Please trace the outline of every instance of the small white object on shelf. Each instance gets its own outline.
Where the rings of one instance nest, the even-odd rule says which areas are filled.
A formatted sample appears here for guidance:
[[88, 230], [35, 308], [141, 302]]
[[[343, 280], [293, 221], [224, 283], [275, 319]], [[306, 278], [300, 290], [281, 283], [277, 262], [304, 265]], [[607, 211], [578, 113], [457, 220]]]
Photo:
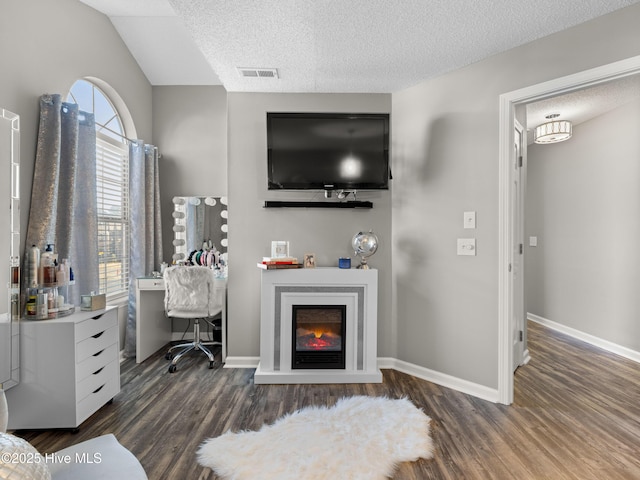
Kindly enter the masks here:
[[289, 257], [289, 241], [271, 241], [271, 257], [276, 258]]

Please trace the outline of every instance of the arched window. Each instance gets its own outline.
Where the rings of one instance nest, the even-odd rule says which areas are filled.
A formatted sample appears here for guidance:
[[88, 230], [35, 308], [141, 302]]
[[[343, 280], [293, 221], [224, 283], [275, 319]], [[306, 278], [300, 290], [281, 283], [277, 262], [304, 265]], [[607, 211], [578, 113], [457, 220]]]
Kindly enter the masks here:
[[86, 79], [79, 79], [72, 86], [67, 97], [68, 102], [77, 103], [80, 110], [94, 114], [96, 126], [96, 160], [98, 216], [99, 268], [100, 293], [106, 293], [110, 298], [128, 292], [129, 284], [129, 171], [128, 140], [125, 134], [123, 120], [112, 102], [102, 89], [95, 83]]

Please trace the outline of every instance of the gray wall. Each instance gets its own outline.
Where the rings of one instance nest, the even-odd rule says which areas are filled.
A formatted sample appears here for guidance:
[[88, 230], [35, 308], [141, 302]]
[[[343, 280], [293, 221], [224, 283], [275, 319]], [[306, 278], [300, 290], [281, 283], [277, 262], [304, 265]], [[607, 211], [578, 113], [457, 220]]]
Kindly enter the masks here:
[[[636, 5], [501, 54], [394, 94], [392, 111], [394, 166], [393, 227], [393, 256], [398, 356], [402, 360], [492, 388], [497, 388], [498, 380], [498, 101], [500, 94], [640, 54], [640, 5]], [[456, 257], [456, 238], [472, 235], [477, 238], [477, 257]], [[478, 228], [474, 231], [461, 228], [464, 210], [476, 210]]]
[[350, 243], [353, 235], [359, 231], [371, 229], [379, 235], [380, 247], [369, 263], [373, 267], [379, 269], [379, 320], [378, 335], [379, 355], [388, 356], [394, 354], [393, 327], [391, 320], [391, 192], [383, 191], [359, 195], [359, 199], [372, 201], [374, 206], [372, 210], [266, 209], [262, 207], [264, 200], [302, 200], [323, 199], [323, 193], [267, 192], [266, 111], [295, 111], [390, 112], [391, 96], [382, 94], [253, 94], [228, 93], [229, 166], [229, 250], [230, 272], [229, 276], [228, 337], [229, 356], [259, 356], [260, 279], [261, 271], [255, 265], [262, 257], [270, 255], [271, 240], [289, 240], [291, 254], [300, 258], [307, 252], [315, 253], [317, 266], [337, 266], [338, 257], [352, 254]]
[[45, 93], [59, 93], [65, 96], [76, 79], [86, 76], [98, 77], [115, 89], [125, 102], [133, 118], [138, 137], [150, 141], [152, 137], [152, 94], [151, 87], [143, 73], [106, 16], [75, 0], [23, 0], [19, 1], [3, 1], [0, 14], [0, 58], [2, 62], [2, 73], [0, 77], [0, 106], [20, 115], [21, 135], [21, 216], [22, 231], [26, 234], [39, 114], [39, 96]]
[[525, 259], [525, 281], [528, 312], [640, 352], [640, 324], [637, 319], [640, 308], [640, 253], [637, 247], [640, 229], [640, 101], [636, 101], [575, 127], [573, 137], [568, 141], [552, 145], [531, 145], [528, 150], [528, 164], [526, 236], [538, 236], [538, 247], [527, 247]]
[[172, 198], [176, 196], [227, 196], [227, 92], [222, 86], [155, 86], [153, 90], [153, 142], [157, 145], [162, 156], [160, 163], [160, 183], [163, 230], [163, 256], [169, 264], [172, 260], [173, 248], [172, 241], [173, 237]]

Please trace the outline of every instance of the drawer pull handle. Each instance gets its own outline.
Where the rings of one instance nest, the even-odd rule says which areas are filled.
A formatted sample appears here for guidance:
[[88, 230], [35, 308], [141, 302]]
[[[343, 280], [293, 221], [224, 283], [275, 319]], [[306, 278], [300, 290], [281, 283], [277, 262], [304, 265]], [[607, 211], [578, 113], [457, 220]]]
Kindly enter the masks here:
[[103, 385], [98, 388], [91, 393], [95, 393], [94, 394], [99, 392], [105, 385], [104, 383]]
[[94, 372], [93, 371], [93, 375], [96, 375], [100, 373], [105, 367], [101, 367], [101, 368]]
[[92, 355], [92, 356], [96, 357], [102, 354], [105, 350], [104, 348], [103, 350], [101, 350], [98, 352]]
[[100, 337], [104, 334], [104, 331], [100, 332], [92, 336], [92, 338], [96, 339]]
[[101, 318], [103, 315], [104, 314], [99, 314], [101, 315], [98, 315], [94, 317], [92, 317], [93, 320], [97, 320]]

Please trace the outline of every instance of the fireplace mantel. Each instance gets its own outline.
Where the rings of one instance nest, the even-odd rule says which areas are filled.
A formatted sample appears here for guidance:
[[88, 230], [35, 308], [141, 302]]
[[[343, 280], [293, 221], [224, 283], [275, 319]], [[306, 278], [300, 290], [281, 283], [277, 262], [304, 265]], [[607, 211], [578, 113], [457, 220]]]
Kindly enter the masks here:
[[[377, 269], [312, 268], [304, 269], [261, 270], [261, 283], [260, 362], [255, 372], [254, 383], [259, 384], [362, 383], [382, 383], [382, 375], [377, 365]], [[292, 305], [323, 305], [346, 305], [346, 320], [345, 369], [291, 369]]]

